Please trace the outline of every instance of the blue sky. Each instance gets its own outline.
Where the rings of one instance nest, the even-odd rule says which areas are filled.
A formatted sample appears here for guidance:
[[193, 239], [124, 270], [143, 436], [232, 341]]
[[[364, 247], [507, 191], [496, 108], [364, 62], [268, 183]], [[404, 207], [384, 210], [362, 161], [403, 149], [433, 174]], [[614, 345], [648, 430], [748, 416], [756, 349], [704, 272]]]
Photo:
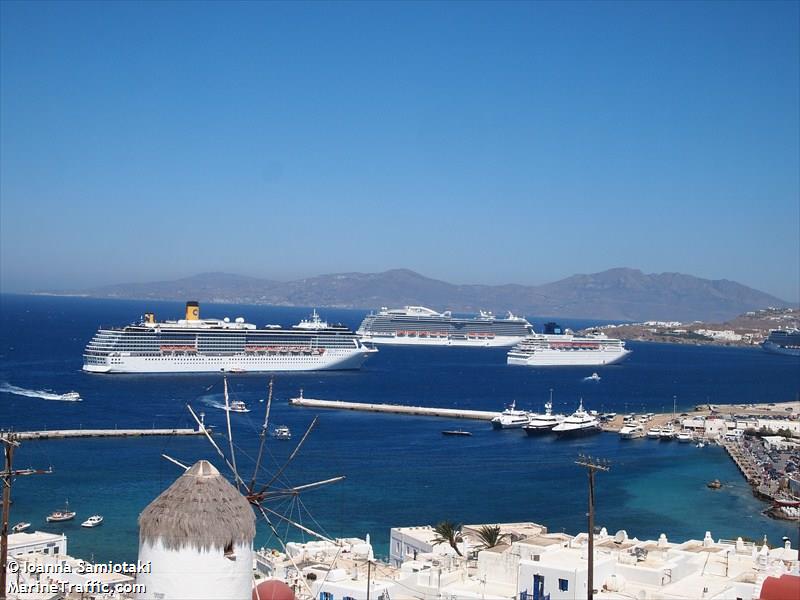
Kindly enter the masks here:
[[325, 273], [407, 267], [452, 282], [539, 283], [620, 266], [736, 280], [790, 300], [800, 298], [800, 13], [797, 2], [471, 3], [21, 3], [0, 3], [0, 290], [15, 291], [168, 278], [215, 270], [282, 279]]

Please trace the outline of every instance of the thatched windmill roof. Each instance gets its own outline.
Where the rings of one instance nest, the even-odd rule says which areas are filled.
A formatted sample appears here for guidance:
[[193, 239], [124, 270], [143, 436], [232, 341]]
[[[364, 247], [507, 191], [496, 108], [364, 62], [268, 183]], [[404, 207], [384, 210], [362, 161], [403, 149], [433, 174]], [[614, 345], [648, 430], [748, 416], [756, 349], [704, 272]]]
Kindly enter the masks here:
[[210, 462], [202, 460], [196, 463], [146, 507], [139, 517], [140, 543], [155, 544], [159, 538], [167, 549], [176, 549], [188, 546], [203, 550], [214, 548], [223, 549], [230, 545], [251, 543], [255, 535], [255, 517], [249, 502], [219, 472]]

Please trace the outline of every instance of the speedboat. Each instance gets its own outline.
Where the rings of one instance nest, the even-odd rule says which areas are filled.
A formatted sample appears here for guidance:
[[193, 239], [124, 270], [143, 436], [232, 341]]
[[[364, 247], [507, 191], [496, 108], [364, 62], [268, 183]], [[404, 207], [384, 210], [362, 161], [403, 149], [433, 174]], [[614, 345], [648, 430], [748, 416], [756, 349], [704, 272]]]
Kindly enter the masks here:
[[92, 515], [80, 525], [83, 527], [92, 528], [100, 525], [103, 521], [103, 516], [99, 515]]
[[291, 434], [290, 430], [287, 426], [284, 425], [276, 427], [272, 434], [274, 438], [286, 440], [291, 439]]
[[566, 417], [563, 415], [552, 415], [552, 402], [548, 401], [545, 405], [545, 413], [541, 415], [531, 415], [527, 424], [522, 427], [527, 435], [536, 435], [552, 431], [555, 426], [564, 421]]
[[693, 432], [689, 430], [682, 430], [681, 432], [677, 433], [676, 438], [679, 442], [686, 443], [693, 441]]
[[640, 425], [632, 424], [623, 426], [619, 431], [620, 439], [636, 439], [645, 437], [645, 429]]
[[560, 436], [569, 436], [586, 434], [600, 432], [599, 420], [585, 411], [581, 400], [578, 409], [571, 415], [566, 418], [551, 430]]
[[251, 412], [243, 401], [238, 400], [234, 400], [230, 402], [228, 410], [232, 412], [243, 413]]
[[597, 372], [593, 372], [592, 375], [584, 378], [585, 381], [600, 381], [601, 377]]
[[30, 528], [31, 524], [32, 523], [26, 522], [21, 522], [11, 527], [12, 533], [20, 533], [25, 531]]
[[64, 401], [75, 402], [82, 400], [79, 393], [75, 391], [71, 391], [63, 394], [60, 396], [60, 400]]
[[647, 434], [646, 434], [649, 439], [659, 439], [661, 435], [661, 428], [659, 427], [654, 427], [647, 430]]
[[491, 421], [493, 428], [497, 429], [514, 428], [520, 428], [529, 423], [529, 412], [522, 410], [517, 410], [515, 406], [515, 401], [512, 401], [511, 405], [500, 413], [497, 417], [494, 417]]
[[69, 510], [69, 505], [67, 500], [64, 510], [58, 510], [54, 511], [46, 517], [46, 522], [62, 522], [74, 519], [77, 513]]

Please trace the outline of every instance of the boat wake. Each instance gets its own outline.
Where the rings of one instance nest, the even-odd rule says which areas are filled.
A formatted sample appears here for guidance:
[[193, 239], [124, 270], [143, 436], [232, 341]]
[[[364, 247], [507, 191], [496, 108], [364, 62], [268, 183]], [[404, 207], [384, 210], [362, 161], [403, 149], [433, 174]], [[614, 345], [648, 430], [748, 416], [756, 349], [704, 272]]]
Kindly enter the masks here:
[[[211, 394], [202, 396], [198, 399], [201, 403], [209, 407], [223, 410], [227, 409], [224, 403], [224, 398], [222, 394]], [[223, 397], [222, 401], [218, 400]]]
[[7, 382], [0, 383], [0, 392], [2, 392], [16, 395], [53, 401], [62, 401], [69, 402], [82, 401], [77, 392], [71, 392], [63, 394], [58, 394], [50, 391], [42, 390], [32, 390], [12, 385]]

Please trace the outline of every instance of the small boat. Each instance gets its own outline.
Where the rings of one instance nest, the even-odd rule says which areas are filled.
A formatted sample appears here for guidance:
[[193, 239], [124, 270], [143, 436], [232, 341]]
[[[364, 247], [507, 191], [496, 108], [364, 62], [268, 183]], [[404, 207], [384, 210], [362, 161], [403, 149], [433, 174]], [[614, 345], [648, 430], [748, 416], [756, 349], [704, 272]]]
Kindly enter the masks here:
[[443, 433], [441, 434], [448, 436], [473, 436], [472, 432], [460, 430], [445, 430], [441, 432]]
[[621, 439], [637, 439], [645, 437], [645, 432], [644, 428], [640, 425], [631, 424], [633, 425], [625, 425], [619, 430], [619, 434]]
[[74, 519], [77, 513], [69, 510], [69, 505], [67, 500], [64, 510], [58, 510], [54, 511], [46, 517], [46, 522], [62, 522]]
[[662, 426], [660, 433], [659, 439], [663, 441], [668, 441], [672, 440], [675, 436], [675, 432], [673, 427], [671, 424], [666, 426]]
[[654, 427], [647, 430], [647, 434], [646, 434], [649, 439], [659, 439], [661, 435], [661, 428], [657, 427]]
[[291, 434], [290, 430], [287, 426], [284, 425], [276, 427], [272, 434], [273, 438], [285, 440], [291, 439]]
[[228, 410], [231, 412], [244, 413], [250, 412], [250, 410], [243, 401], [238, 400], [234, 400], [230, 402]]
[[597, 372], [593, 372], [592, 375], [584, 378], [584, 381], [600, 381], [601, 377]]
[[83, 527], [92, 528], [100, 525], [104, 521], [103, 516], [99, 515], [92, 515], [80, 525]]
[[676, 438], [679, 442], [684, 443], [693, 442], [693, 432], [689, 430], [681, 430], [676, 436]]
[[714, 480], [707, 483], [707, 487], [713, 489], [719, 489], [723, 486], [719, 479]]
[[12, 533], [20, 533], [25, 531], [31, 527], [31, 523], [25, 522], [21, 522], [11, 527]]
[[61, 401], [77, 402], [82, 400], [79, 393], [75, 391], [71, 391], [63, 394], [59, 397]]
[[248, 372], [245, 369], [241, 368], [232, 368], [227, 370], [229, 371], [227, 372], [234, 374], [240, 374]]
[[704, 442], [703, 441], [699, 441], [696, 445], [697, 448], [704, 448], [705, 446]]

